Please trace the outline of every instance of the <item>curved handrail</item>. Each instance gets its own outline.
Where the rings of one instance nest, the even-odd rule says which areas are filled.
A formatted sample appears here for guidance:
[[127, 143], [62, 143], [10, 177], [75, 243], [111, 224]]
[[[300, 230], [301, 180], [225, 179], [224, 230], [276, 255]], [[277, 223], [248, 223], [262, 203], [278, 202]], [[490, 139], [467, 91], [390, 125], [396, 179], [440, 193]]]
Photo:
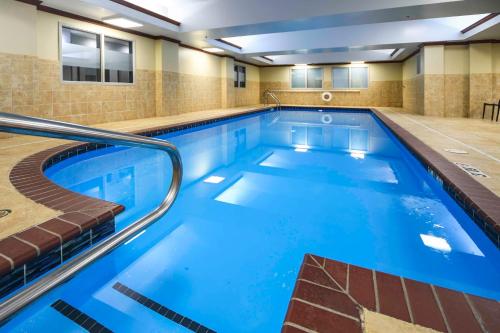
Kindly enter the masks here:
[[267, 89], [264, 91], [265, 103], [266, 105], [267, 103], [267, 96], [271, 96], [274, 100], [276, 104], [277, 109], [279, 110], [281, 107], [281, 103], [279, 99], [271, 90]]
[[182, 163], [180, 155], [176, 147], [167, 141], [130, 134], [92, 128], [74, 124], [6, 113], [0, 113], [0, 132], [5, 132], [28, 135], [48, 137], [97, 143], [118, 145], [156, 149], [166, 152], [170, 157], [173, 168], [172, 180], [167, 195], [156, 209], [105, 240], [69, 261], [26, 288], [15, 294], [0, 304], [0, 323], [7, 319], [21, 309], [63, 282], [93, 262], [129, 239], [163, 216], [173, 204], [180, 189], [182, 177]]

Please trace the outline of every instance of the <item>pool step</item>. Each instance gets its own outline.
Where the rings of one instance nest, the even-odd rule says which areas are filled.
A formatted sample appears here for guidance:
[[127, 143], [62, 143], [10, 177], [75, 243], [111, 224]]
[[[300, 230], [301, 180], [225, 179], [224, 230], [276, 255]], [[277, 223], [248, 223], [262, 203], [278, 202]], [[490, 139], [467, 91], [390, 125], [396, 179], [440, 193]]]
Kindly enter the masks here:
[[217, 332], [204, 326], [195, 321], [184, 316], [170, 309], [139, 293], [118, 282], [113, 285], [113, 288], [128, 297], [132, 299], [168, 319], [194, 332], [199, 333], [215, 333]]
[[86, 330], [92, 333], [112, 333], [112, 331], [86, 314], [77, 309], [71, 305], [62, 300], [58, 300], [52, 304], [51, 307]]

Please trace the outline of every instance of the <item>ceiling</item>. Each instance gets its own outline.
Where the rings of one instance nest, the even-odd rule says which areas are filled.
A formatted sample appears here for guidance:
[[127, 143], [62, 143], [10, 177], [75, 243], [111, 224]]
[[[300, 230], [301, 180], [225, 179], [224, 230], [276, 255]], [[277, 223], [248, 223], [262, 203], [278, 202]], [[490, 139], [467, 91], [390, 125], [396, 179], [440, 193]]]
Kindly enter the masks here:
[[[500, 39], [500, 14], [466, 33], [460, 31], [491, 13], [500, 13], [500, 0], [312, 0], [130, 0], [126, 1], [108, 0], [45, 0], [42, 5], [98, 20], [113, 17], [122, 17], [144, 25], [133, 29], [143, 33], [173, 38], [187, 45], [199, 48], [215, 47], [223, 49], [225, 54], [257, 64], [301, 64], [361, 61], [382, 61], [401, 60], [416, 50], [421, 43], [444, 41], [462, 41], [484, 39]], [[180, 26], [161, 19], [161, 15], [179, 22]], [[144, 8], [146, 12], [128, 7], [127, 3]], [[224, 42], [235, 44], [238, 48]], [[153, 15], [147, 11], [159, 14]]]

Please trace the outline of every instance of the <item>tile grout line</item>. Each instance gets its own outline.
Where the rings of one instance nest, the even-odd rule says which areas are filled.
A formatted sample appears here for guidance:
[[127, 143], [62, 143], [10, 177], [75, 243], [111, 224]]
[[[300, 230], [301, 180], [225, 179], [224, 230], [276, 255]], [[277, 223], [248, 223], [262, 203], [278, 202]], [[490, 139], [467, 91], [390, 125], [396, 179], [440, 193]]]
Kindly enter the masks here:
[[474, 306], [472, 302], [469, 298], [468, 295], [462, 292], [463, 295], [476, 320], [479, 324], [481, 328], [484, 333], [488, 333], [488, 331], [485, 326], [484, 322], [480, 314]]
[[452, 333], [452, 331], [449, 324], [443, 309], [442, 305], [435, 289], [434, 285], [430, 285], [430, 286], [436, 302], [441, 313], [441, 315], [443, 319], [448, 332], [451, 333]]
[[446, 138], [462, 145], [468, 148], [497, 162], [500, 163], [500, 159], [497, 158], [485, 152], [480, 149], [465, 143], [459, 140], [449, 136], [435, 129], [409, 117], [405, 115], [401, 114], [400, 116], [401, 116], [416, 124], [423, 127], [428, 130], [442, 136]]
[[350, 264], [345, 265], [347, 266], [346, 271], [347, 271], [346, 274], [346, 293], [349, 294], [349, 289], [350, 285], [349, 281], [350, 277]]
[[[330, 280], [331, 280], [339, 287], [341, 291], [349, 297], [354, 303], [360, 307], [362, 307], [362, 306], [353, 296], [346, 292], [344, 288], [323, 268], [319, 267], [325, 273]], [[317, 263], [318, 263], [315, 258], [309, 255], [312, 260]]]
[[40, 256], [40, 248], [36, 245], [30, 242], [19, 237], [14, 234], [15, 235], [11, 235], [11, 237], [33, 248], [34, 248], [37, 253], [37, 256]]
[[331, 287], [320, 284], [316, 282], [311, 281], [306, 279], [300, 278], [296, 279], [299, 281], [300, 281], [315, 285], [319, 287], [320, 287], [333, 291], [341, 293], [344, 293], [341, 290], [335, 289]]
[[291, 300], [294, 300], [311, 306], [314, 307], [330, 312], [341, 316], [355, 321], [360, 322], [360, 319], [343, 313], [324, 306], [314, 303], [295, 297], [292, 297]]
[[0, 253], [0, 257], [1, 257], [7, 260], [9, 263], [11, 267], [11, 270], [13, 270], [15, 266], [13, 259], [6, 255], [4, 255], [1, 251]]
[[300, 330], [309, 333], [318, 333], [318, 332], [302, 326], [292, 322], [286, 321], [285, 321], [283, 325], [284, 326], [289, 326]]
[[403, 277], [400, 276], [400, 278], [404, 295], [405, 300], [409, 314], [411, 322], [411, 323], [415, 323], [413, 314], [411, 304], [409, 300], [409, 297]]
[[372, 274], [372, 276], [374, 287], [374, 293], [376, 305], [376, 312], [380, 313], [380, 308], [379, 297], [377, 281], [376, 276], [376, 272], [373, 270], [371, 270]]

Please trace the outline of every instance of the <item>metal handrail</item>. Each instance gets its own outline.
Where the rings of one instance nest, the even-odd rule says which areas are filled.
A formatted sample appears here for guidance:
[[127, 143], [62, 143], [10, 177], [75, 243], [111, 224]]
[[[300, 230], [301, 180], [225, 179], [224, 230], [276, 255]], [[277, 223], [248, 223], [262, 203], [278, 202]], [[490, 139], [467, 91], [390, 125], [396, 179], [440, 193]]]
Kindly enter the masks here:
[[167, 195], [156, 209], [105, 240], [69, 261], [26, 288], [20, 291], [0, 304], [0, 323], [4, 321], [21, 309], [60, 284], [99, 258], [128, 240], [162, 217], [168, 210], [175, 200], [180, 188], [182, 177], [182, 163], [180, 155], [176, 147], [167, 141], [130, 134], [98, 129], [62, 122], [5, 113], [0, 113], [0, 132], [4, 132], [64, 139], [97, 143], [156, 149], [166, 152], [170, 157], [173, 168], [172, 180]]
[[264, 91], [265, 103], [267, 106], [268, 102], [268, 96], [271, 96], [274, 100], [276, 104], [277, 109], [279, 110], [281, 107], [281, 103], [279, 99], [271, 90], [267, 89]]

